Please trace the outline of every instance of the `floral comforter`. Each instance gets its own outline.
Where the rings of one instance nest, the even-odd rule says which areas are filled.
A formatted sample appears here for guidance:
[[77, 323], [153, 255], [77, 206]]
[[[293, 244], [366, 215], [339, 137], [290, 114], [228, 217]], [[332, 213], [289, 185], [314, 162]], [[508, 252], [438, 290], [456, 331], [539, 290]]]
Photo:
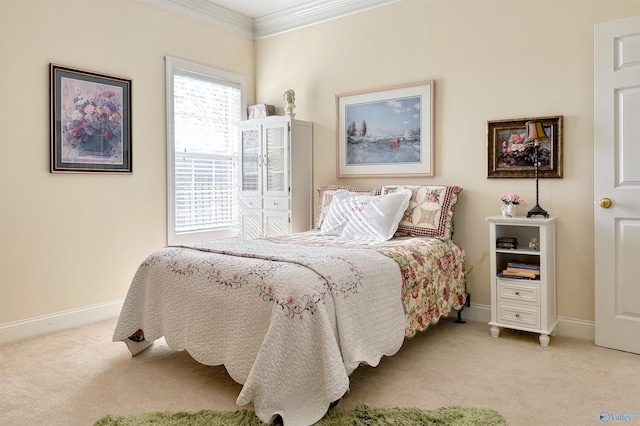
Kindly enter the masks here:
[[419, 331], [424, 331], [431, 325], [437, 323], [441, 317], [449, 315], [452, 310], [462, 310], [466, 301], [465, 252], [462, 246], [453, 240], [428, 237], [396, 237], [388, 241], [377, 243], [372, 243], [337, 237], [323, 235], [314, 230], [309, 232], [293, 234], [274, 238], [276, 240], [306, 245], [332, 245], [346, 247], [372, 249], [396, 261], [401, 270], [402, 280], [402, 301], [405, 312], [405, 337], [412, 337]]
[[166, 247], [151, 254], [140, 266], [133, 279], [112, 340], [125, 342], [133, 356], [163, 336], [172, 349], [188, 351], [195, 360], [208, 365], [224, 365], [232, 378], [243, 386], [236, 403], [243, 405], [252, 402], [257, 415], [267, 423], [279, 414], [287, 426], [314, 424], [323, 416], [331, 402], [338, 400], [348, 389], [350, 373], [362, 363], [376, 366], [383, 355], [391, 356], [398, 351], [405, 337], [413, 335], [464, 304], [464, 250], [454, 242], [427, 238], [399, 239], [373, 245], [335, 237], [320, 236], [312, 231], [271, 239], [221, 241], [184, 247]]

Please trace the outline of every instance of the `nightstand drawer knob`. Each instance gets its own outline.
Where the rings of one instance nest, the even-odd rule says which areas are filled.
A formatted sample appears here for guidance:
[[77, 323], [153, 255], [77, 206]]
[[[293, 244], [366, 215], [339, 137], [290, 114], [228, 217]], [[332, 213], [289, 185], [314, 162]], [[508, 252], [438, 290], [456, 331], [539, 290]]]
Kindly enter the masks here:
[[520, 292], [519, 291], [515, 291], [515, 295], [519, 296], [520, 294]]
[[520, 314], [518, 313], [516, 313], [515, 316], [516, 318], [520, 318]]

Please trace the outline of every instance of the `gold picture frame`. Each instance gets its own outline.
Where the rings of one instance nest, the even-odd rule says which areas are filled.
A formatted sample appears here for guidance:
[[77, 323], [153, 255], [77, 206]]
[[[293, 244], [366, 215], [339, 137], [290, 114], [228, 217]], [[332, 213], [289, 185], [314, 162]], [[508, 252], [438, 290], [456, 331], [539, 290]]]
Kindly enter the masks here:
[[488, 121], [487, 129], [488, 163], [487, 178], [535, 178], [535, 157], [534, 144], [526, 142], [526, 121], [541, 121], [549, 140], [541, 143], [539, 147], [539, 178], [563, 178], [563, 115], [558, 116], [550, 116]]

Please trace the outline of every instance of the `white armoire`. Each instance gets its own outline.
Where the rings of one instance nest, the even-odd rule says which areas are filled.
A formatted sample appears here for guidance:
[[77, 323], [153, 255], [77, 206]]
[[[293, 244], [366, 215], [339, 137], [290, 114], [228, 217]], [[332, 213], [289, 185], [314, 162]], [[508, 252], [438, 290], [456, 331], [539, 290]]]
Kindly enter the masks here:
[[313, 161], [313, 150], [312, 123], [294, 119], [288, 116], [272, 116], [244, 121], [239, 124], [240, 138], [240, 183], [240, 237], [246, 239], [280, 235], [310, 230], [312, 226], [313, 213], [312, 209], [313, 201], [312, 175]]

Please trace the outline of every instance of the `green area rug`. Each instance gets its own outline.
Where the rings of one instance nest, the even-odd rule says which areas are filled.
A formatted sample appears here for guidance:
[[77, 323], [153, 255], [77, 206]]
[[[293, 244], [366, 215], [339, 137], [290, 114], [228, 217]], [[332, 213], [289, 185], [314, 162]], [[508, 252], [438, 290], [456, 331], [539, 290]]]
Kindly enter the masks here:
[[[481, 408], [467, 408], [458, 406], [444, 407], [432, 410], [423, 410], [415, 408], [374, 408], [362, 405], [352, 410], [348, 410], [337, 407], [330, 410], [316, 425], [321, 426], [379, 426], [448, 425], [485, 426], [507, 425], [504, 417], [494, 410]], [[108, 415], [97, 421], [94, 426], [140, 426], [144, 425], [173, 426], [259, 426], [264, 424], [258, 418], [253, 411], [241, 410], [230, 412], [220, 412], [208, 410], [203, 410], [198, 412], [178, 412], [174, 413], [166, 412], [151, 413], [133, 416], [124, 416]]]

